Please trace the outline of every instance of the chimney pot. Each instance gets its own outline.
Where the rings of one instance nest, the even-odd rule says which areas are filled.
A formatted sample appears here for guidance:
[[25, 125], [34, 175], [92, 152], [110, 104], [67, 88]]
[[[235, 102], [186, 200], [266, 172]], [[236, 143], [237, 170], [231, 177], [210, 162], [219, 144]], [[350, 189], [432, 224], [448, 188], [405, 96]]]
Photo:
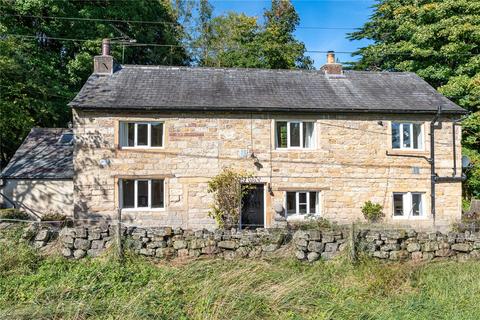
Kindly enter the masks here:
[[327, 63], [330, 64], [336, 63], [335, 62], [335, 55], [334, 51], [328, 51], [327, 54]]
[[105, 56], [109, 56], [110, 54], [110, 39], [103, 39], [102, 42], [102, 55]]

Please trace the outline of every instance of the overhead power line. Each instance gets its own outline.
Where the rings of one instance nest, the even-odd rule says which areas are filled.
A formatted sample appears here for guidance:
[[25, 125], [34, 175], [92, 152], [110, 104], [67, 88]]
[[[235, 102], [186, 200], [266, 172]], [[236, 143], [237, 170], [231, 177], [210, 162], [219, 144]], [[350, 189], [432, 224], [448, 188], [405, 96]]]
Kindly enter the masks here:
[[[167, 24], [176, 25], [180, 26], [180, 24], [175, 22], [165, 21], [139, 20], [122, 20], [118, 19], [98, 18], [71, 17], [50, 16], [40, 15], [32, 15], [10, 14], [3, 14], [0, 16], [13, 17], [29, 18], [44, 19], [65, 20], [72, 21], [86, 21], [109, 22], [125, 23], [148, 24]], [[334, 30], [356, 30], [361, 29], [356, 27], [340, 27], [306, 26], [298, 26], [297, 29], [311, 29]]]
[[[3, 36], [9, 36], [27, 39], [47, 39], [65, 41], [69, 41], [88, 42], [86, 41], [101, 42], [103, 39], [83, 39], [73, 38], [53, 37], [40, 35], [40, 36], [34, 35], [6, 34], [0, 34], [0, 38]], [[179, 48], [200, 48], [203, 46], [183, 45], [166, 44], [148, 43], [133, 43], [114, 40], [112, 43], [122, 45], [128, 47], [156, 47]], [[391, 53], [387, 52], [383, 52], [374, 54], [381, 55], [406, 56], [418, 55], [431, 56], [480, 56], [480, 53], [435, 53], [427, 54], [419, 52], [404, 52], [406, 53], [398, 52]], [[319, 50], [305, 50], [305, 52], [310, 53], [327, 53], [331, 50]], [[335, 51], [336, 54], [351, 54], [358, 53], [358, 51]]]
[[72, 17], [64, 17], [54, 16], [34, 15], [30, 15], [10, 14], [3, 14], [0, 16], [15, 17], [35, 18], [42, 19], [67, 20], [91, 21], [106, 22], [132, 23], [145, 24], [169, 24], [178, 25], [178, 23], [167, 21], [158, 21], [136, 20], [130, 20], [108, 19], [94, 18]]

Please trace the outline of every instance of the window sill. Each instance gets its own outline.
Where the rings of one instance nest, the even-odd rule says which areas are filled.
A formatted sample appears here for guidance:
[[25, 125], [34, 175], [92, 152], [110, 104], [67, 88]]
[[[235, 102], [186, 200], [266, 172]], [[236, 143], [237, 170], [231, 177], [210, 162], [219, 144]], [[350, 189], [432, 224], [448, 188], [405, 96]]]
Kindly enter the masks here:
[[430, 219], [426, 216], [416, 216], [418, 217], [412, 216], [393, 216], [392, 219], [395, 220], [428, 220]]
[[303, 221], [307, 219], [308, 218], [318, 218], [321, 216], [318, 214], [313, 215], [301, 214], [289, 214], [291, 215], [287, 215], [287, 221]]
[[294, 151], [299, 152], [313, 152], [318, 150], [315, 148], [303, 148], [295, 147], [293, 148], [277, 148], [273, 149], [273, 151], [282, 152], [290, 152]]
[[160, 152], [165, 152], [165, 147], [122, 147], [118, 146], [117, 149], [118, 151], [129, 152], [153, 152], [151, 153]]
[[123, 208], [121, 209], [122, 213], [125, 212], [129, 213], [130, 212], [163, 212], [167, 210], [164, 208]]
[[417, 156], [422, 157], [429, 156], [429, 152], [425, 150], [405, 149], [389, 149], [386, 151], [386, 155], [389, 156]]

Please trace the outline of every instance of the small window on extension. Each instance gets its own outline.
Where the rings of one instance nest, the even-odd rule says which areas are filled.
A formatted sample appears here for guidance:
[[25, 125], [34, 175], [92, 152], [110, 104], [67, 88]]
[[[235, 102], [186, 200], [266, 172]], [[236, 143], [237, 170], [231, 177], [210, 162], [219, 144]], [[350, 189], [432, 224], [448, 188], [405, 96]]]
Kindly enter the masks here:
[[75, 136], [71, 133], [64, 133], [66, 134], [62, 134], [61, 139], [60, 137], [59, 143], [64, 144], [69, 144], [73, 143], [73, 136]]

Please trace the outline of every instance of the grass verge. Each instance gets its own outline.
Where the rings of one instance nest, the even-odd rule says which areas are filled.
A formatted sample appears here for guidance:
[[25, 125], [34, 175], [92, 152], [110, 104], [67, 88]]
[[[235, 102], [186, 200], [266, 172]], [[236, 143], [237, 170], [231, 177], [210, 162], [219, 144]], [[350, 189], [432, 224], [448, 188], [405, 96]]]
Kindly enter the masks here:
[[180, 265], [169, 263], [156, 263], [128, 254], [123, 264], [108, 257], [78, 261], [69, 261], [60, 257], [40, 255], [20, 240], [17, 233], [13, 232], [9, 240], [1, 239], [0, 244], [0, 319], [258, 319], [478, 319], [480, 305], [476, 303], [480, 298], [480, 281], [476, 280], [480, 272], [480, 262], [459, 263], [453, 262], [441, 262], [424, 265], [402, 264], [384, 264], [366, 259], [354, 267], [341, 261], [307, 264], [284, 258], [261, 260], [200, 260]]

